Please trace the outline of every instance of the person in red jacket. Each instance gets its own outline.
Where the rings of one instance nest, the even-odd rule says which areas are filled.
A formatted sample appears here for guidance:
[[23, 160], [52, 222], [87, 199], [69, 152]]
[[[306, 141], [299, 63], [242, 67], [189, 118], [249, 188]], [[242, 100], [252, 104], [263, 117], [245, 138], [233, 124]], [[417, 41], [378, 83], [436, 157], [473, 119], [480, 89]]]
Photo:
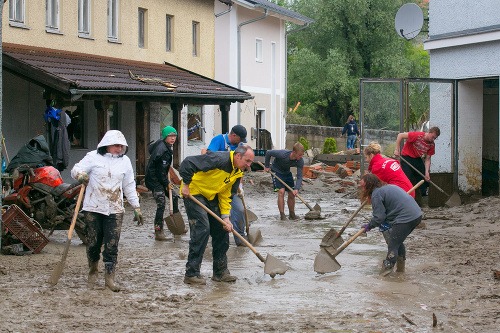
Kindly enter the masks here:
[[[365, 161], [369, 164], [368, 171], [377, 176], [385, 183], [396, 185], [407, 192], [412, 188], [412, 184], [401, 168], [401, 166], [397, 160], [383, 157], [380, 153], [382, 147], [376, 142], [371, 142], [364, 150]], [[413, 190], [410, 194], [415, 199], [415, 194]]]
[[[420, 194], [425, 198], [428, 194], [428, 182], [430, 179], [431, 156], [435, 154], [435, 146], [434, 141], [440, 136], [440, 129], [437, 127], [431, 127], [428, 132], [409, 132], [399, 133], [397, 137], [394, 153], [395, 156], [401, 156], [403, 158], [402, 165], [403, 170], [412, 183], [414, 185], [422, 179], [426, 181], [420, 188]], [[400, 144], [403, 139], [406, 140], [401, 153], [400, 150]], [[411, 168], [409, 164], [415, 167], [424, 177], [420, 175]]]

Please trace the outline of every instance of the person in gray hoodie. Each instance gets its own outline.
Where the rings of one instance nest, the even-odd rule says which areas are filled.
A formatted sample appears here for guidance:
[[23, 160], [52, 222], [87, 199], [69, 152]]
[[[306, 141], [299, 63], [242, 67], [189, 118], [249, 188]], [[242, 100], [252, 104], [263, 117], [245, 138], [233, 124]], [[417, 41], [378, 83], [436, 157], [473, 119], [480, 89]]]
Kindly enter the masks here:
[[383, 261], [381, 275], [385, 276], [391, 273], [395, 265], [398, 272], [403, 272], [406, 258], [406, 250], [404, 242], [409, 235], [421, 221], [422, 216], [422, 212], [420, 208], [413, 198], [401, 188], [395, 185], [390, 185], [383, 182], [374, 174], [366, 174], [360, 179], [361, 195], [361, 201], [367, 199], [372, 206], [373, 215], [369, 223], [362, 225], [366, 232], [378, 226], [382, 232], [387, 243], [388, 249], [386, 259]]

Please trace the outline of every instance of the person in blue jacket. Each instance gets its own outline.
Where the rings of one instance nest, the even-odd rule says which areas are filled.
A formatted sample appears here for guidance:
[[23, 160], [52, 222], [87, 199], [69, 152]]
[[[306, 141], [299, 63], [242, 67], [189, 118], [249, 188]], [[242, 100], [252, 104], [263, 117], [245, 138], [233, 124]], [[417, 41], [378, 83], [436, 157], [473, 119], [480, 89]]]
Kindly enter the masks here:
[[344, 127], [342, 131], [342, 135], [346, 134], [347, 132], [347, 141], [346, 148], [347, 150], [354, 149], [354, 144], [355, 146], [356, 139], [360, 134], [358, 127], [353, 115], [350, 115], [347, 122]]

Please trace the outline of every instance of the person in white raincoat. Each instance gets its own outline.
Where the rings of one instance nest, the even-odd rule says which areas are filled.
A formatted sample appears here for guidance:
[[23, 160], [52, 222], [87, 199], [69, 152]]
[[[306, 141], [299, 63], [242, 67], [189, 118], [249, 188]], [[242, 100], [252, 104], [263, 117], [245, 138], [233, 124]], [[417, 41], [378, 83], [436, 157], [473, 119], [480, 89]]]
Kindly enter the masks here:
[[91, 288], [96, 283], [98, 274], [98, 264], [100, 257], [102, 244], [104, 247], [102, 254], [105, 269], [105, 286], [113, 291], [119, 291], [120, 287], [114, 282], [115, 269], [117, 262], [119, 242], [124, 211], [124, 195], [134, 209], [134, 213], [139, 223], [142, 223], [142, 217], [139, 201], [137, 194], [133, 168], [130, 160], [125, 154], [129, 148], [124, 136], [119, 130], [109, 130], [98, 144], [97, 150], [89, 152], [80, 162], [76, 163], [71, 171], [71, 176], [87, 186], [82, 210], [84, 211], [87, 236], [87, 255], [89, 267], [88, 283]]

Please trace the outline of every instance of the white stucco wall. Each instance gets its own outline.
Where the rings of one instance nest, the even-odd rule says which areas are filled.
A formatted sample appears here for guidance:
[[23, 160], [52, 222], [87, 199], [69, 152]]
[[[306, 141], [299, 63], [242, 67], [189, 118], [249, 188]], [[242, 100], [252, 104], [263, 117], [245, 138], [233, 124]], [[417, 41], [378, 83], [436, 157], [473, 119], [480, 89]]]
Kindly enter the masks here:
[[465, 0], [452, 0], [448, 1], [440, 0], [429, 1], [429, 34], [434, 35], [464, 30], [471, 29], [500, 24], [500, 4], [498, 0], [479, 0], [475, 1]]

